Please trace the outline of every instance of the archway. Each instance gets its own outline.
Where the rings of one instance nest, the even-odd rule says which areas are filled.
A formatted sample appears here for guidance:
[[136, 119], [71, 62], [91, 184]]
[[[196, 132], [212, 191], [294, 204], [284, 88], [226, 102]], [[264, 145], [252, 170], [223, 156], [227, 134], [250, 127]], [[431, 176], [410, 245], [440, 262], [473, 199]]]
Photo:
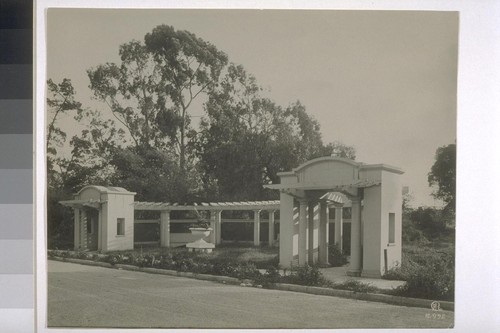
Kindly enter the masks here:
[[401, 262], [401, 225], [402, 201], [400, 175], [404, 172], [398, 168], [383, 164], [370, 165], [336, 157], [322, 157], [307, 162], [291, 171], [279, 173], [281, 183], [265, 186], [280, 191], [280, 265], [287, 267], [316, 263], [328, 264], [328, 207], [332, 206], [340, 209], [350, 204], [351, 210], [351, 258], [348, 274], [355, 276], [379, 277], [387, 270]]

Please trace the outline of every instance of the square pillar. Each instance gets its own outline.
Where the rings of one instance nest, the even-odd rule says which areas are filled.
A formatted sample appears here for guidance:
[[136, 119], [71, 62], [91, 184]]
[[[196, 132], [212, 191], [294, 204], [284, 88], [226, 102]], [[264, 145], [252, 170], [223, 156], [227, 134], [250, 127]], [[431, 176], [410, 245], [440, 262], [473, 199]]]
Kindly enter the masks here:
[[216, 218], [217, 212], [215, 211], [210, 211], [210, 227], [212, 230], [209, 235], [208, 237], [209, 239], [209, 243], [216, 245], [216, 233], [217, 227]]
[[76, 209], [75, 207], [74, 212], [74, 249], [77, 250], [79, 249], [80, 245], [80, 233], [81, 229], [80, 224], [80, 209]]
[[351, 234], [351, 251], [350, 264], [349, 269], [347, 273], [350, 276], [360, 276], [362, 267], [361, 235], [361, 201], [358, 197], [354, 199], [351, 199], [352, 203]]
[[311, 200], [308, 204], [308, 260], [309, 264], [317, 263], [318, 257], [318, 250], [319, 252], [318, 243], [318, 239], [319, 223], [318, 218], [319, 212], [319, 208], [316, 202], [311, 202]]
[[103, 227], [102, 226], [102, 210], [100, 209], [98, 209], [98, 213], [97, 230], [98, 236], [97, 243], [98, 241], [97, 246], [98, 250], [102, 250], [102, 242], [103, 238], [102, 231]]
[[161, 211], [160, 216], [160, 246], [163, 247], [170, 247], [170, 211]]
[[86, 250], [88, 247], [87, 223], [87, 213], [85, 210], [81, 210], [79, 215], [80, 215], [79, 221], [80, 227], [80, 244], [79, 248], [82, 250]]
[[273, 210], [269, 210], [268, 213], [269, 226], [268, 243], [271, 248], [274, 244], [275, 235], [274, 230], [275, 224], [274, 226], [275, 218], [275, 211]]
[[335, 235], [334, 244], [337, 245], [341, 253], [343, 252], [343, 208], [341, 207], [335, 207]]
[[215, 217], [215, 230], [213, 231], [215, 234], [215, 244], [217, 245], [221, 243], [221, 226], [222, 220], [221, 215], [222, 211], [212, 211]]
[[294, 254], [298, 247], [294, 245], [297, 237], [295, 232], [294, 205], [294, 197], [285, 193], [280, 193], [280, 221], [279, 226], [280, 230], [279, 249], [279, 265], [285, 268], [289, 268], [292, 266], [294, 258]]
[[308, 201], [306, 200], [299, 200], [299, 224], [298, 247], [298, 258], [300, 267], [308, 263], [308, 255], [307, 251], [308, 245], [308, 213], [307, 215]]
[[326, 202], [321, 202], [319, 209], [319, 236], [318, 234], [319, 242], [319, 253], [318, 260], [319, 264], [323, 266], [327, 266], [329, 262], [328, 253], [328, 249], [329, 245], [328, 241], [329, 229], [329, 210], [328, 206]]
[[260, 210], [255, 210], [254, 213], [254, 246], [260, 246]]

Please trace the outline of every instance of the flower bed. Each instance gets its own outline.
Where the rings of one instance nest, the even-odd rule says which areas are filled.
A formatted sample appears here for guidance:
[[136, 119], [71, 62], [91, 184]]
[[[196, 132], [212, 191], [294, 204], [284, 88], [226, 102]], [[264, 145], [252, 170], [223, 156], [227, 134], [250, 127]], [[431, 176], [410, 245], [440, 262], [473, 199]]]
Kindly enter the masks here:
[[206, 274], [220, 276], [226, 276], [246, 281], [246, 285], [251, 285], [267, 287], [280, 283], [345, 290], [357, 293], [380, 293], [408, 297], [429, 298], [441, 300], [440, 295], [415, 295], [410, 291], [405, 295], [406, 286], [389, 291], [379, 289], [370, 284], [352, 280], [337, 283], [324, 278], [318, 267], [308, 265], [282, 271], [274, 264], [268, 265], [267, 270], [263, 273], [254, 262], [238, 262], [233, 257], [226, 255], [218, 257], [211, 254], [201, 254], [188, 252], [184, 250], [168, 250], [161, 252], [141, 254], [133, 251], [117, 252], [108, 254], [58, 250], [48, 250], [49, 257], [81, 259], [108, 263], [112, 265], [121, 264], [147, 268], [170, 270], [181, 272], [188, 272], [196, 274]]
[[88, 260], [108, 263], [112, 265], [123, 264], [151, 268], [174, 270], [180, 272], [189, 272], [197, 274], [206, 274], [233, 277], [242, 280], [250, 280], [255, 285], [269, 287], [277, 283], [285, 283], [309, 286], [317, 286], [361, 292], [375, 291], [374, 287], [369, 288], [367, 284], [359, 283], [355, 286], [343, 283], [337, 284], [325, 279], [317, 267], [308, 265], [285, 271], [282, 275], [278, 267], [270, 265], [263, 274], [253, 262], [240, 262], [228, 260], [228, 256], [223, 256], [219, 258], [208, 255], [192, 253], [185, 251], [171, 251], [160, 254], [139, 254], [133, 251], [107, 254], [58, 250], [48, 250], [48, 257], [70, 258]]

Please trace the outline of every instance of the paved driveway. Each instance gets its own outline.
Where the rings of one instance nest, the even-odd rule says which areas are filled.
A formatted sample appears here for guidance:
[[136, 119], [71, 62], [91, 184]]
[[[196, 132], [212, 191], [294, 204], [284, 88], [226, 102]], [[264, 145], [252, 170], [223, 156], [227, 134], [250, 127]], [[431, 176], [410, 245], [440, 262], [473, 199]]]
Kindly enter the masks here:
[[453, 312], [445, 311], [439, 312], [441, 320], [429, 309], [394, 306], [380, 303], [306, 294], [227, 285], [206, 281], [66, 263], [53, 261], [48, 262], [48, 326], [53, 327], [106, 327], [189, 328], [403, 328], [450, 327], [453, 322]]

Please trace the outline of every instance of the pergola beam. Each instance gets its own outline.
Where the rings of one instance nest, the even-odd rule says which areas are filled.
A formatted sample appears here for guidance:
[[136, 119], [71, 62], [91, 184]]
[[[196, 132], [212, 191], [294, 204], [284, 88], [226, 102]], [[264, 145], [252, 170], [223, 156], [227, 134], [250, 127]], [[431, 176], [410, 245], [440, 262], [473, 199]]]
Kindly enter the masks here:
[[232, 210], [277, 210], [280, 206], [279, 200], [273, 200], [271, 201], [258, 201], [236, 202], [223, 202], [203, 203], [194, 205], [180, 205], [176, 203], [146, 202], [134, 202], [135, 210], [155, 210], [160, 211], [164, 210], [173, 211], [193, 211], [200, 210], [209, 211]]

